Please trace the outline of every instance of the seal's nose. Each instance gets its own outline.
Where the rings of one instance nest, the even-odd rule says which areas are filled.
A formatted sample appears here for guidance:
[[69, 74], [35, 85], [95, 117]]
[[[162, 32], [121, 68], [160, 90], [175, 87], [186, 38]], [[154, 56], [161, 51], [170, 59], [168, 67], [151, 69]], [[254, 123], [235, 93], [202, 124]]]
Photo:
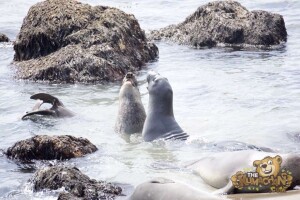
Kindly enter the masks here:
[[132, 86], [136, 87], [137, 85], [137, 81], [134, 74], [132, 72], [128, 72], [125, 76], [123, 80], [123, 85], [125, 82], [129, 82], [133, 85]]
[[134, 76], [132, 72], [128, 72], [125, 77], [128, 78], [132, 78]]

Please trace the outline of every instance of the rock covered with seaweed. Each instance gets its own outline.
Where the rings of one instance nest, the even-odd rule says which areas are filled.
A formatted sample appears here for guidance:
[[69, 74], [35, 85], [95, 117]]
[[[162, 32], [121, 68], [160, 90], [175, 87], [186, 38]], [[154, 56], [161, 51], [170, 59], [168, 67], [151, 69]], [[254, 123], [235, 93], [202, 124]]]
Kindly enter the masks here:
[[199, 7], [196, 12], [185, 19], [185, 21], [177, 25], [171, 25], [159, 30], [152, 31], [150, 34], [150, 38], [157, 40], [163, 39], [175, 42], [180, 44], [189, 45], [196, 48], [207, 47], [222, 46], [245, 47], [249, 46], [261, 48], [265, 48], [274, 45], [278, 45], [287, 40], [287, 33], [284, 20], [281, 15], [259, 10], [255, 11], [249, 11], [239, 3], [234, 1], [215, 1]]
[[42, 160], [53, 160], [55, 159], [62, 160], [74, 158], [81, 157], [85, 155], [96, 151], [97, 147], [88, 140], [80, 137], [80, 138], [68, 135], [54, 136], [38, 135], [31, 138], [24, 140], [22, 140], [16, 143], [11, 147], [7, 149], [6, 155], [10, 158], [16, 159], [21, 161]]
[[57, 166], [48, 167], [38, 170], [30, 181], [33, 183], [33, 191], [40, 191], [45, 189], [52, 190], [56, 190], [64, 187], [65, 192], [61, 192], [58, 198], [59, 200], [70, 199], [107, 199], [111, 200], [122, 193], [122, 188], [116, 185], [102, 181], [97, 181], [93, 179], [90, 179], [87, 175], [83, 174], [80, 170], [75, 167]]
[[127, 14], [120, 10], [115, 8], [102, 6], [92, 6], [78, 2], [74, 0], [46, 0], [31, 7], [27, 15], [24, 19], [21, 29], [14, 44], [15, 55], [14, 56], [14, 63], [17, 67], [17, 78], [25, 79], [47, 81], [55, 83], [72, 83], [76, 82], [93, 83], [121, 80], [127, 71], [135, 71], [141, 69], [145, 63], [156, 59], [158, 55], [158, 48], [152, 43], [148, 42], [144, 32], [140, 27], [138, 22], [133, 15]]
[[5, 34], [1, 33], [0, 34], [0, 42], [9, 42], [10, 40], [9, 39]]

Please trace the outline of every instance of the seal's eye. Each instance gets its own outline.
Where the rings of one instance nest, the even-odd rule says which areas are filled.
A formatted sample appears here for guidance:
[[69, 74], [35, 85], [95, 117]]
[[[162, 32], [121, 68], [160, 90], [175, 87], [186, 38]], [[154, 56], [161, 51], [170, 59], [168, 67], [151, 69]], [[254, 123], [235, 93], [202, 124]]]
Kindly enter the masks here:
[[268, 165], [272, 165], [273, 164], [271, 159], [270, 161], [269, 159], [268, 164]]

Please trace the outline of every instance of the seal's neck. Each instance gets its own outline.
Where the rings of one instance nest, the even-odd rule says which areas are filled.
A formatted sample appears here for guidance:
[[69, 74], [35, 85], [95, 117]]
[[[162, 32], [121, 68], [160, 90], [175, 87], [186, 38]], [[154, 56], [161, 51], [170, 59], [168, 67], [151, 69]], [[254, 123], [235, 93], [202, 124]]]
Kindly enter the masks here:
[[148, 113], [155, 113], [163, 115], [171, 116], [174, 117], [173, 110], [173, 98], [172, 96], [167, 98], [163, 97], [165, 98], [157, 97], [158, 96], [152, 97], [154, 96], [150, 95], [149, 100], [149, 108]]

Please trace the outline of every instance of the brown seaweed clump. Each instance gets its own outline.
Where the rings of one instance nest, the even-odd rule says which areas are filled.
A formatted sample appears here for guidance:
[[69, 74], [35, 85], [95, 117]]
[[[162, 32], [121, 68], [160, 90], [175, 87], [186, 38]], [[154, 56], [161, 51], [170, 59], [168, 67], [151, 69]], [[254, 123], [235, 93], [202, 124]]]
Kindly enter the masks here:
[[129, 71], [133, 71], [140, 70], [145, 63], [156, 59], [158, 55], [158, 48], [152, 43], [148, 42], [144, 32], [140, 27], [138, 22], [133, 15], [127, 14], [120, 10], [115, 8], [102, 6], [92, 6], [78, 2], [74, 0], [46, 0], [31, 7], [27, 15], [24, 19], [21, 29], [14, 44], [15, 55], [14, 56], [14, 63], [17, 67], [17, 78], [26, 79], [37, 81], [46, 81], [54, 83], [73, 83], [77, 82], [90, 83], [101, 83], [110, 81], [121, 80], [124, 75]]
[[87, 154], [95, 152], [98, 148], [88, 140], [83, 138], [77, 138], [69, 135], [53, 136], [42, 135], [38, 135], [31, 138], [17, 142], [11, 147], [7, 149], [6, 155], [10, 158], [16, 159], [21, 161], [42, 160], [53, 160], [55, 159], [62, 160], [80, 157], [82, 157]]
[[66, 192], [60, 192], [58, 199], [62, 200], [77, 199], [75, 200], [84, 199], [103, 199], [110, 200], [115, 199], [115, 197], [121, 194], [122, 188], [111, 183], [107, 183], [103, 181], [97, 181], [93, 179], [90, 179], [87, 175], [83, 174], [80, 170], [75, 167], [57, 166], [52, 167], [48, 167], [41, 169], [36, 172], [31, 180], [33, 184], [33, 191], [40, 191], [46, 189], [52, 190], [56, 190], [63, 187]]
[[239, 3], [234, 1], [214, 1], [202, 6], [197, 9], [197, 11], [185, 19], [185, 21], [177, 25], [171, 25], [159, 30], [152, 31], [149, 37], [155, 40], [160, 40], [162, 39], [197, 48], [218, 46], [241, 47], [267, 48], [273, 45], [278, 45], [287, 40], [287, 33], [284, 20], [281, 15], [259, 10], [255, 11], [249, 11]]

